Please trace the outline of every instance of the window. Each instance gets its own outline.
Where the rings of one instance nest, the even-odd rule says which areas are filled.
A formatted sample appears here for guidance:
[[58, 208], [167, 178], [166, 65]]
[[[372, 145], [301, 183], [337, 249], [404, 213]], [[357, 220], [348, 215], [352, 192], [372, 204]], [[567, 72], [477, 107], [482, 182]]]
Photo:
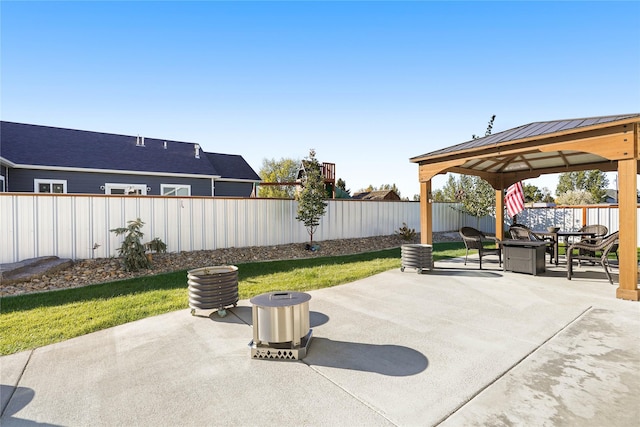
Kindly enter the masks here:
[[161, 194], [167, 196], [191, 196], [190, 185], [162, 184], [161, 185]]
[[118, 195], [147, 195], [147, 186], [142, 184], [133, 184], [111, 183], [105, 183], [105, 194]]
[[34, 182], [34, 193], [53, 193], [60, 194], [67, 193], [67, 180], [35, 179]]
[[5, 192], [5, 178], [4, 176], [0, 176], [0, 192]]

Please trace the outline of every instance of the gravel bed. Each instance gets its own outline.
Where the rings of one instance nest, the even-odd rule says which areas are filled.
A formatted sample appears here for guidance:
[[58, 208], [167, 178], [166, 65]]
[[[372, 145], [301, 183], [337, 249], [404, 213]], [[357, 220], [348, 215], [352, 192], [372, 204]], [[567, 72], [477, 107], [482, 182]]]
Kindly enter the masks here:
[[[127, 272], [122, 269], [121, 261], [117, 258], [106, 258], [79, 260], [67, 269], [47, 274], [29, 281], [0, 285], [0, 296], [7, 296], [85, 286], [93, 284], [108, 282], [143, 276], [215, 265], [231, 265], [259, 261], [295, 259], [354, 254], [398, 247], [405, 243], [398, 235], [391, 235], [366, 238], [331, 240], [315, 242], [314, 246], [318, 246], [317, 250], [308, 250], [306, 243], [254, 247], [236, 248], [160, 254], [153, 254], [152, 269], [135, 272]], [[434, 242], [453, 241], [461, 241], [457, 233], [434, 233]], [[419, 235], [414, 242], [419, 243]]]

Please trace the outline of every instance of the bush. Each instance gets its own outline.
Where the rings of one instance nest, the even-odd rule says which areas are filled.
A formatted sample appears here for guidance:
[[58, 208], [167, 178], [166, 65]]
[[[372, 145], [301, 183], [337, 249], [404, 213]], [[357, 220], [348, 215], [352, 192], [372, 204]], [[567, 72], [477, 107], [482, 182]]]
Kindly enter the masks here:
[[405, 241], [412, 241], [416, 238], [416, 233], [415, 229], [412, 229], [408, 228], [407, 224], [403, 222], [403, 226], [399, 228], [400, 229], [394, 233], [398, 235]]
[[146, 250], [151, 251], [157, 253], [166, 253], [167, 245], [159, 238], [157, 237], [152, 240], [144, 245]]
[[121, 246], [118, 250], [118, 252], [122, 258], [124, 269], [127, 271], [137, 271], [141, 269], [146, 269], [150, 268], [150, 262], [146, 256], [144, 245], [140, 242], [144, 235], [140, 230], [144, 224], [139, 217], [135, 220], [127, 221], [128, 226], [109, 230], [118, 236], [125, 235], [124, 239]]

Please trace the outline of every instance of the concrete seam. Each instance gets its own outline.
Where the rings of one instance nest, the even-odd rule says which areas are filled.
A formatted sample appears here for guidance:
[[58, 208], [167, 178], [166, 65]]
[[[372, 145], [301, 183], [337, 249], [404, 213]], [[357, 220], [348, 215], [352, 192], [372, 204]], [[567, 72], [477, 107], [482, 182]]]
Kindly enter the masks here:
[[505, 376], [512, 370], [536, 352], [542, 347], [585, 315], [585, 314], [593, 309], [593, 306], [589, 306], [582, 312], [563, 326], [548, 338], [541, 343], [530, 352], [525, 355], [487, 384], [458, 406], [448, 414], [443, 417], [434, 424], [434, 427], [439, 425], [442, 423], [465, 406], [483, 392]]
[[[298, 360], [307, 366], [321, 376], [349, 395], [357, 401], [364, 405], [382, 417], [394, 426], [398, 425], [374, 407], [356, 396], [352, 393], [342, 387], [337, 383], [307, 362], [303, 359]], [[241, 317], [230, 311], [230, 312], [242, 322], [249, 326], [251, 326], [250, 324], [244, 321]]]
[[248, 323], [245, 321], [239, 316], [231, 310], [229, 310], [228, 313], [230, 313], [238, 319], [242, 323], [243, 323], [248, 326], [253, 326], [249, 323]]
[[370, 409], [374, 412], [379, 415], [394, 426], [398, 426], [398, 424], [394, 422], [372, 405], [361, 399], [341, 386], [336, 382], [311, 365], [302, 359], [300, 361], [306, 365], [311, 369], [343, 391], [354, 399]]
[[28, 366], [30, 362], [30, 360], [35, 350], [30, 350], [28, 358], [18, 377], [13, 389], [9, 397], [6, 401], [6, 406], [2, 407], [0, 413], [0, 417], [4, 416], [4, 413], [6, 409], [9, 405], [15, 393]]

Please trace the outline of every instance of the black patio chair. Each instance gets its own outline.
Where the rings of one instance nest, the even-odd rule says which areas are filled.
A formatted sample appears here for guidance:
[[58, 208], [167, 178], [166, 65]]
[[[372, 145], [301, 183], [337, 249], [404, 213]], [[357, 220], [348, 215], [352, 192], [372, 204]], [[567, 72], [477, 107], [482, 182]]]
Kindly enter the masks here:
[[[594, 224], [595, 225], [585, 225], [577, 231], [581, 232], [585, 232], [592, 233], [595, 235], [592, 237], [597, 239], [599, 238], [601, 239], [607, 236], [608, 230], [607, 226]], [[590, 237], [585, 238], [590, 240]]]
[[501, 249], [498, 245], [496, 248], [488, 248], [484, 246], [483, 242], [493, 242], [497, 243], [501, 240], [492, 236], [487, 236], [477, 229], [470, 227], [463, 227], [459, 229], [459, 233], [463, 240], [466, 248], [465, 261], [465, 266], [467, 263], [467, 259], [469, 250], [478, 250], [479, 256], [479, 265], [482, 270], [482, 256], [489, 254], [497, 254], [499, 259], [499, 264], [501, 267]]
[[[567, 277], [570, 281], [573, 274], [573, 260], [598, 262], [603, 268], [611, 284], [613, 284], [613, 280], [609, 271], [608, 266], [610, 265], [609, 254], [613, 252], [617, 255], [619, 232], [614, 232], [600, 241], [592, 243], [587, 241], [582, 241], [574, 243], [567, 248]], [[577, 254], [574, 253], [575, 250], [579, 250]]]
[[538, 242], [542, 241], [548, 243], [545, 248], [545, 252], [550, 253], [550, 264], [555, 258], [555, 254], [554, 245], [553, 239], [549, 238], [542, 238], [535, 234], [532, 230], [525, 226], [521, 224], [513, 224], [509, 229], [509, 233], [512, 239], [518, 240], [522, 240]]
[[[581, 238], [581, 242], [598, 244], [600, 242], [607, 236], [608, 230], [607, 226], [601, 225], [585, 225], [577, 231], [582, 232], [586, 232], [593, 233], [593, 236], [586, 236]], [[583, 255], [595, 257], [595, 254], [587, 252], [586, 249], [580, 249], [579, 251], [581, 255]], [[617, 250], [616, 255], [617, 257]]]

